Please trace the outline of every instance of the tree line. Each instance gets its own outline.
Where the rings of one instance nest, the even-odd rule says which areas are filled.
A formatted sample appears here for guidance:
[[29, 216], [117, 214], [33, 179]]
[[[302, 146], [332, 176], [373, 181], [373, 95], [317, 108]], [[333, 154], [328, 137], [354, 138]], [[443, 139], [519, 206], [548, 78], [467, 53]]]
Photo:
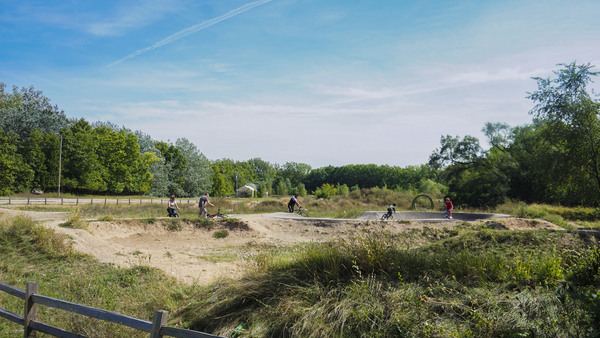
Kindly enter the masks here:
[[533, 101], [532, 124], [513, 127], [501, 122], [487, 122], [483, 128], [490, 149], [483, 149], [478, 138], [471, 136], [441, 136], [439, 148], [434, 150], [426, 164], [401, 168], [397, 166], [366, 164], [312, 168], [308, 164], [292, 162], [279, 165], [256, 158], [245, 161], [226, 159], [208, 160], [194, 144], [184, 138], [172, 143], [157, 141], [141, 131], [134, 131], [106, 122], [89, 123], [83, 119], [70, 119], [35, 87], [9, 89], [0, 81], [0, 195], [6, 195], [32, 190], [55, 191], [60, 183], [61, 191], [79, 194], [142, 194], [157, 196], [195, 197], [207, 192], [217, 196], [234, 196], [238, 188], [249, 182], [256, 183], [258, 196], [313, 193], [319, 197], [328, 197], [354, 190], [374, 187], [450, 196], [460, 204], [468, 206], [492, 206], [511, 200], [530, 202], [597, 206], [600, 202], [600, 104], [588, 87], [596, 75], [591, 64], [559, 64], [552, 78], [534, 78], [539, 88], [526, 96]]
[[526, 94], [533, 104], [530, 114], [533, 118], [531, 124], [513, 127], [501, 122], [493, 123], [489, 122], [484, 126], [483, 131], [491, 148], [483, 151], [477, 138], [468, 135], [463, 137], [442, 136], [439, 148], [431, 154], [428, 164], [439, 176], [439, 180], [446, 182], [451, 195], [464, 204], [474, 206], [494, 206], [509, 200], [577, 206], [600, 206], [600, 104], [597, 97], [589, 87], [599, 72], [592, 71], [593, 65], [572, 63], [559, 65], [559, 69], [554, 71], [551, 78], [534, 78], [537, 83], [537, 90]]

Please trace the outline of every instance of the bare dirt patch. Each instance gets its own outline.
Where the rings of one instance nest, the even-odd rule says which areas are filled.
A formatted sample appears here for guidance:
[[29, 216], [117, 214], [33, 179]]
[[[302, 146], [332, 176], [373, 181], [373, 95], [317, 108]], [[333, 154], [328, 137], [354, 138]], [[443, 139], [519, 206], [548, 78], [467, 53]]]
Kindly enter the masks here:
[[[410, 221], [395, 221], [391, 222], [317, 219], [313, 220], [304, 218], [296, 219], [275, 218], [264, 215], [232, 215], [236, 222], [232, 224], [222, 220], [209, 222], [210, 226], [200, 226], [194, 223], [179, 219], [179, 229], [173, 229], [172, 219], [158, 220], [152, 224], [138, 220], [104, 221], [90, 221], [87, 230], [59, 227], [70, 215], [66, 213], [24, 211], [11, 209], [0, 209], [0, 213], [12, 216], [20, 214], [30, 217], [40, 224], [68, 236], [72, 242], [74, 249], [92, 255], [102, 262], [114, 264], [120, 267], [129, 267], [142, 264], [162, 269], [168, 274], [186, 283], [209, 284], [221, 278], [238, 277], [253, 266], [250, 257], [259, 254], [263, 247], [282, 246], [299, 243], [327, 241], [338, 238], [347, 238], [356, 234], [374, 230], [384, 230], [394, 233], [404, 232], [427, 228], [438, 229], [451, 229], [463, 222], [457, 221], [430, 222]], [[513, 218], [501, 218], [476, 221], [470, 223], [503, 230], [537, 230], [542, 229], [565, 230], [547, 221]], [[227, 236], [223, 238], [215, 238], [215, 232], [227, 230]]]

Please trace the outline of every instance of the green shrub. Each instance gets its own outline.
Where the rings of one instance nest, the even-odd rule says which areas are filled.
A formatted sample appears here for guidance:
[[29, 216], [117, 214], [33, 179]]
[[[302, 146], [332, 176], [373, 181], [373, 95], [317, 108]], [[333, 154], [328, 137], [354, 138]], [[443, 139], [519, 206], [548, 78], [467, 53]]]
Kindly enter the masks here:
[[230, 233], [226, 230], [221, 230], [214, 232], [213, 235], [214, 238], [218, 238], [218, 239], [227, 237], [229, 234]]
[[314, 194], [316, 198], [329, 199], [336, 195], [338, 191], [336, 187], [330, 184], [326, 183], [320, 187], [315, 190]]
[[70, 216], [67, 222], [66, 222], [59, 224], [59, 226], [64, 227], [79, 229], [87, 229], [88, 223], [81, 218], [81, 210], [78, 208], [73, 211], [72, 211]]
[[577, 255], [575, 259], [573, 269], [568, 279], [572, 281], [577, 285], [592, 285], [597, 287], [600, 286], [600, 248], [597, 246], [588, 249], [582, 253]]

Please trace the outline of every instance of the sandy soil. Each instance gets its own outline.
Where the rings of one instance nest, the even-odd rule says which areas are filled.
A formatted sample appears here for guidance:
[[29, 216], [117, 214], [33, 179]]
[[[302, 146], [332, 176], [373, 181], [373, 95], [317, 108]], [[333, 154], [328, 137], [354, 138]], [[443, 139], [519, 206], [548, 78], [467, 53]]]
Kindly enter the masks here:
[[[312, 219], [291, 217], [286, 213], [258, 215], [231, 215], [231, 217], [242, 221], [242, 226], [232, 226], [222, 221], [213, 229], [199, 229], [190, 224], [183, 224], [181, 231], [170, 231], [160, 224], [146, 224], [140, 221], [118, 221], [104, 222], [90, 221], [87, 230], [59, 227], [70, 215], [59, 212], [35, 212], [3, 208], [0, 213], [10, 216], [21, 214], [26, 215], [42, 225], [67, 235], [71, 239], [74, 249], [92, 255], [102, 262], [114, 264], [121, 267], [129, 267], [142, 264], [162, 269], [167, 273], [186, 283], [208, 284], [222, 278], [241, 276], [250, 267], [248, 257], [259, 254], [264, 247], [282, 246], [295, 243], [324, 241], [336, 238], [344, 238], [369, 229], [384, 229], [391, 232], [402, 232], [426, 227], [433, 228], [451, 228], [462, 222], [457, 221], [429, 222], [412, 221], [408, 222], [384, 222], [372, 221]], [[565, 230], [546, 221], [514, 218], [501, 218], [476, 221], [498, 229], [507, 230], [527, 230], [548, 229]], [[213, 233], [227, 228], [229, 235], [224, 238], [215, 238]]]

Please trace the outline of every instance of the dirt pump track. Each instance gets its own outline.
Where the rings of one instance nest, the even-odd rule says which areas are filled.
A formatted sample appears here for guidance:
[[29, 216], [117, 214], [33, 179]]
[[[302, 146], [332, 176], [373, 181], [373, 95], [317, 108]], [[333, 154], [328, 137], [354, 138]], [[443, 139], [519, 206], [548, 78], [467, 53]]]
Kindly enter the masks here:
[[[429, 221], [400, 221], [382, 222], [366, 220], [345, 220], [300, 218], [286, 213], [264, 214], [247, 214], [229, 215], [246, 226], [231, 228], [226, 226], [226, 222], [218, 222], [213, 229], [197, 228], [192, 223], [181, 220], [181, 230], [177, 231], [169, 230], [159, 222], [151, 224], [133, 220], [121, 221], [90, 221], [86, 230], [58, 226], [69, 218], [69, 213], [27, 211], [8, 208], [0, 208], [0, 215], [12, 216], [23, 215], [31, 218], [41, 225], [69, 237], [75, 250], [92, 255], [100, 261], [122, 267], [131, 267], [137, 265], [145, 265], [158, 268], [182, 282], [206, 285], [223, 278], [234, 278], [241, 277], [251, 265], [247, 263], [249, 257], [259, 254], [262, 246], [283, 246], [309, 242], [319, 242], [348, 237], [365, 231], [378, 229], [396, 233], [425, 228], [450, 229], [463, 221], [449, 220], [441, 222]], [[542, 229], [565, 230], [544, 220], [535, 220], [507, 217], [509, 218], [477, 220], [491, 227], [504, 230], [537, 230]], [[224, 238], [214, 238], [214, 232], [220, 230], [228, 230], [228, 236]]]

